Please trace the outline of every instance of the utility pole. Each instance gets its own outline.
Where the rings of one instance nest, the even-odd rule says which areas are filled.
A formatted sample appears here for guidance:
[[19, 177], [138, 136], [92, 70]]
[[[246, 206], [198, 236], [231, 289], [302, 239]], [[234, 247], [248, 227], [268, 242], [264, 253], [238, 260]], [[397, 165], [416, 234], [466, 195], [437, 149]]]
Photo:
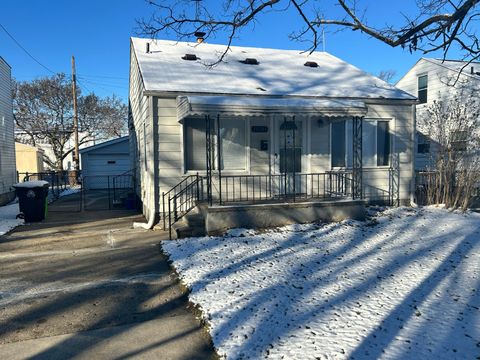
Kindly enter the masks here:
[[73, 126], [74, 132], [74, 148], [75, 146], [73, 161], [74, 162], [75, 178], [79, 177], [78, 176], [79, 168], [79, 147], [78, 124], [77, 100], [76, 83], [75, 59], [73, 55], [71, 60], [72, 64], [72, 82], [73, 104], [74, 116], [73, 120], [74, 120]]

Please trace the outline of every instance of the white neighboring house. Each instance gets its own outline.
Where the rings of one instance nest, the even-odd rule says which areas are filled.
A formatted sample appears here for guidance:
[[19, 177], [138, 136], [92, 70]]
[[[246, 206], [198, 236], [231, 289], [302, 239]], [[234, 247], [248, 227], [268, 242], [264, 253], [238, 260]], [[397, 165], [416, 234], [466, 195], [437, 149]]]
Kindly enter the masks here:
[[14, 192], [12, 186], [16, 182], [16, 163], [15, 154], [14, 131], [13, 108], [11, 82], [11, 68], [1, 56], [0, 59], [0, 206], [10, 201], [14, 198]]
[[126, 136], [117, 138], [84, 148], [80, 150], [80, 157], [84, 187], [88, 189], [106, 189], [112, 186], [113, 178], [117, 177], [130, 171], [132, 163], [130, 156], [129, 137]]
[[[412, 193], [414, 120], [415, 97], [325, 52], [304, 53], [300, 51], [242, 47], [231, 47], [224, 62], [212, 67], [204, 65], [215, 61], [226, 46], [204, 43], [192, 43], [131, 38], [129, 109], [130, 144], [138, 181], [137, 193], [150, 224], [155, 217], [175, 217], [174, 221], [200, 199], [220, 205], [207, 207], [206, 230], [230, 227], [225, 222], [236, 219], [235, 226], [267, 226], [266, 222], [280, 217], [286, 222], [303, 222], [323, 205], [311, 205], [310, 209], [287, 205], [293, 202], [314, 202], [330, 200], [328, 211], [331, 219], [342, 213], [332, 201], [363, 198], [368, 201], [387, 200], [391, 196], [405, 204], [410, 202]], [[197, 187], [197, 173], [203, 180], [203, 186]], [[261, 209], [251, 204], [263, 202]], [[240, 209], [239, 204], [250, 207]], [[284, 203], [275, 207], [270, 204]]]
[[[475, 62], [469, 63], [463, 61], [449, 60], [443, 61], [439, 59], [427, 58], [421, 58], [396, 84], [397, 87], [417, 97], [420, 103], [416, 106], [417, 118], [420, 119], [425, 114], [426, 108], [436, 100], [447, 100], [452, 98], [461, 87], [467, 87], [480, 90], [480, 62]], [[435, 152], [435, 143], [427, 136], [419, 131], [416, 132], [415, 160], [415, 169], [418, 171], [425, 170], [429, 166]], [[417, 129], [420, 127], [417, 120]]]

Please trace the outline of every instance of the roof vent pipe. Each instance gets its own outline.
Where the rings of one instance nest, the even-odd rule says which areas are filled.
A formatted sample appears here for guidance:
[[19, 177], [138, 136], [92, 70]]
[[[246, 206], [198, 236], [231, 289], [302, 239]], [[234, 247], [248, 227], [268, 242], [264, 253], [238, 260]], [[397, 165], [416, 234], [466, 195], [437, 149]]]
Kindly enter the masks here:
[[309, 67], [315, 68], [318, 67], [318, 63], [313, 61], [308, 61], [304, 63], [304, 66]]
[[150, 53], [150, 44], [148, 41], [146, 44], [146, 53]]
[[240, 60], [240, 62], [245, 64], [252, 65], [258, 65], [259, 63], [257, 59], [253, 58], [247, 58], [244, 60]]
[[201, 43], [204, 42], [204, 38], [206, 34], [205, 32], [198, 31], [194, 33], [194, 35], [197, 39], [197, 43]]
[[194, 54], [186, 54], [181, 58], [184, 60], [190, 61], [194, 61], [200, 59]]

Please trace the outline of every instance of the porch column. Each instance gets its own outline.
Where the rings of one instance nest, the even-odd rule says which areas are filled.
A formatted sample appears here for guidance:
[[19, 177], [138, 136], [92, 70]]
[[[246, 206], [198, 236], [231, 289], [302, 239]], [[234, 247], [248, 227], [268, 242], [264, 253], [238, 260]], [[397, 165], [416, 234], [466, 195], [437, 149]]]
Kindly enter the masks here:
[[222, 203], [222, 161], [221, 140], [222, 142], [220, 123], [220, 116], [218, 113], [217, 118], [217, 125], [216, 123], [217, 131], [217, 149], [218, 169], [219, 189], [219, 200], [220, 206]]
[[205, 123], [206, 145], [206, 163], [207, 197], [207, 201], [209, 205], [212, 205], [212, 169], [213, 165], [212, 156], [213, 146], [212, 137], [211, 120], [209, 115], [205, 115]]
[[362, 153], [363, 121], [363, 117], [355, 116], [353, 119], [353, 132], [352, 136], [353, 140], [353, 158], [352, 181], [352, 199], [363, 199], [363, 179], [362, 181], [363, 173]]

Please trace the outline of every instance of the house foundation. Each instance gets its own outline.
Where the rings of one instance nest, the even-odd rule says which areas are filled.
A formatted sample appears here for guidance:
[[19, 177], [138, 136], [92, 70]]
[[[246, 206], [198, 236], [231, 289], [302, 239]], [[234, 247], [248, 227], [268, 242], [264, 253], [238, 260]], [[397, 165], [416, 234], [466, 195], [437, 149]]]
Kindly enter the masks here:
[[347, 219], [365, 220], [365, 200], [347, 200], [323, 201], [311, 202], [235, 205], [212, 206], [206, 207], [201, 211], [204, 213], [206, 231], [208, 235], [219, 235], [232, 228], [272, 228], [291, 224], [308, 223], [319, 221], [339, 221]]

